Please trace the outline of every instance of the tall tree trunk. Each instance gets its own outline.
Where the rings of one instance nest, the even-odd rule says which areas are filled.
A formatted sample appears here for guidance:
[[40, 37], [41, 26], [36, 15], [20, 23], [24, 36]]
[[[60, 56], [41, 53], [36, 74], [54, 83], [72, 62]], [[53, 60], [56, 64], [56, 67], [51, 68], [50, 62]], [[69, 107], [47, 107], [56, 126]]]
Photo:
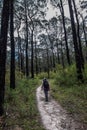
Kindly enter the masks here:
[[66, 31], [65, 22], [64, 10], [62, 0], [60, 0], [61, 6], [61, 11], [63, 23], [63, 25], [65, 37], [66, 50], [67, 61], [69, 65], [71, 64], [70, 60], [69, 49], [67, 39], [67, 35]]
[[52, 54], [49, 59], [50, 59], [50, 63], [49, 61], [50, 65], [50, 70], [52, 71], [53, 66], [52, 68], [53, 64], [52, 63]]
[[32, 29], [31, 36], [31, 78], [34, 78], [34, 58], [33, 45], [33, 31]]
[[78, 38], [79, 48], [81, 60], [82, 69], [84, 69], [84, 60], [83, 55], [81, 42], [80, 35], [80, 29], [78, 17], [77, 11], [76, 7], [75, 0], [72, 0], [74, 7], [75, 13], [77, 24], [77, 34]]
[[4, 106], [3, 108], [4, 101], [5, 87], [5, 72], [6, 66], [5, 68], [6, 64], [6, 54], [7, 40], [8, 27], [9, 15], [9, 4], [10, 0], [3, 0], [3, 7], [2, 11], [1, 24], [0, 39], [0, 116], [2, 116], [4, 112]]
[[72, 33], [73, 37], [73, 41], [75, 53], [76, 65], [77, 72], [77, 76], [78, 80], [84, 81], [83, 80], [83, 76], [81, 66], [81, 58], [80, 57], [78, 44], [77, 39], [76, 31], [74, 19], [72, 5], [71, 0], [68, 0], [69, 9], [70, 13], [71, 21]]
[[26, 77], [29, 77], [29, 69], [28, 56], [28, 26], [27, 13], [27, 4], [26, 0], [24, 1], [25, 3], [25, 17], [26, 29]]
[[24, 75], [24, 57], [22, 51], [21, 53], [21, 57], [20, 55], [21, 61], [21, 71]]
[[19, 31], [17, 31], [18, 35], [18, 69], [20, 72], [20, 50], [21, 52], [20, 47], [20, 40]]
[[29, 77], [29, 70], [28, 57], [28, 48], [27, 39], [26, 42], [26, 77]]
[[19, 35], [19, 51], [20, 49], [19, 56], [19, 63], [20, 67], [19, 65], [20, 68], [19, 68], [22, 73], [24, 73], [24, 55], [21, 43], [21, 39]]
[[13, 10], [14, 6], [13, 8], [14, 1], [15, 0], [11, 1], [10, 2], [10, 31], [11, 45], [11, 58], [10, 71], [10, 88], [15, 89], [15, 49], [14, 36], [14, 27], [13, 16], [13, 12], [14, 8]]
[[63, 49], [62, 40], [61, 42], [61, 56], [62, 64], [63, 68], [65, 68], [64, 59]]
[[50, 42], [51, 44], [52, 56], [52, 69], [55, 68], [55, 62], [54, 53], [53, 49], [54, 51], [53, 42], [53, 41]]
[[[24, 75], [25, 75], [26, 71], [25, 73], [25, 61], [24, 63], [25, 59], [24, 56], [25, 58], [25, 46], [23, 46], [22, 55], [23, 57], [21, 57], [21, 60], [23, 66], [21, 66], [21, 70], [22, 70]], [[23, 61], [22, 59], [23, 58]], [[24, 68], [22, 68], [22, 67], [23, 67]]]
[[36, 70], [36, 76], [38, 73], [38, 67], [37, 56], [37, 52], [36, 41], [35, 42], [35, 61], [36, 65], [35, 63], [36, 68], [35, 66]]
[[60, 64], [60, 60], [59, 53], [58, 43], [56, 44], [57, 46], [57, 63]]
[[47, 54], [47, 67], [48, 79], [50, 77], [49, 72], [50, 74], [49, 69], [49, 55], [48, 48], [48, 44], [47, 46], [47, 50], [46, 48]]
[[55, 55], [53, 51], [53, 68], [55, 68]]

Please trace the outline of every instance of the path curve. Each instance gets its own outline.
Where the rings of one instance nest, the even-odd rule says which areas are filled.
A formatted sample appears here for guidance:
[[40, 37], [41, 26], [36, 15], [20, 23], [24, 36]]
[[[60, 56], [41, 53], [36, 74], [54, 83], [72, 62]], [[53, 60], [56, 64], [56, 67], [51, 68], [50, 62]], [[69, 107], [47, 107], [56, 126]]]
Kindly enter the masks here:
[[41, 87], [38, 87], [36, 93], [37, 101], [38, 105], [38, 109], [40, 113], [42, 121], [43, 124], [46, 129], [47, 130], [84, 130], [84, 128], [77, 123], [75, 122], [74, 121], [61, 106], [54, 100], [49, 96], [49, 102], [45, 102], [44, 98], [44, 94], [42, 90], [41, 92]]

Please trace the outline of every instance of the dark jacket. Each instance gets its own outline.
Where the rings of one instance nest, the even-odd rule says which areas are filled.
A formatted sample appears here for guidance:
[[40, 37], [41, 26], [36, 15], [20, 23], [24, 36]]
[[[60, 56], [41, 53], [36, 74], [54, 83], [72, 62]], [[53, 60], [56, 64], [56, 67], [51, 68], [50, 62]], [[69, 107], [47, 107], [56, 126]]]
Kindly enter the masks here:
[[42, 87], [44, 90], [45, 91], [49, 91], [49, 84], [47, 80], [45, 78], [43, 81]]

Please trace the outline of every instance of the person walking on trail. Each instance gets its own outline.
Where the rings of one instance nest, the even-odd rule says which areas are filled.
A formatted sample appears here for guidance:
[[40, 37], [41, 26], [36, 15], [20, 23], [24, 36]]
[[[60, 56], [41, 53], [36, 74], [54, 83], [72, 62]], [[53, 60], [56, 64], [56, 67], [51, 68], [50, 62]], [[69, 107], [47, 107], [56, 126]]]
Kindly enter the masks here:
[[44, 90], [45, 97], [45, 101], [48, 101], [48, 91], [50, 90], [49, 83], [45, 77], [43, 80], [42, 86], [42, 90]]

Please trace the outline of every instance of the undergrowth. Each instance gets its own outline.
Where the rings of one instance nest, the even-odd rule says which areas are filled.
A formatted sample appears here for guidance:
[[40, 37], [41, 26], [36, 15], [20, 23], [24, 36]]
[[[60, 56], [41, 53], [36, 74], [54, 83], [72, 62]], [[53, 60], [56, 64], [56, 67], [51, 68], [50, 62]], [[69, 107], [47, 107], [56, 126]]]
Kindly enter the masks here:
[[84, 83], [78, 82], [76, 78], [76, 74], [75, 65], [73, 65], [64, 69], [60, 66], [57, 66], [57, 70], [56, 75], [54, 79], [50, 81], [51, 87], [51, 93], [54, 98], [67, 110], [69, 114], [71, 114], [74, 118], [80, 122], [87, 123], [87, 82], [86, 84], [87, 80], [87, 71], [85, 68], [84, 77]]
[[[38, 78], [30, 80], [24, 78], [22, 74], [21, 75], [20, 77], [18, 73], [16, 73], [16, 89], [14, 90], [10, 90], [9, 87], [6, 87], [5, 108], [6, 113], [5, 124], [6, 130], [9, 130], [10, 127], [13, 126], [17, 125], [25, 130], [44, 130], [43, 126], [41, 124], [40, 120], [40, 116], [37, 109], [36, 98], [36, 93], [35, 95], [36, 89], [40, 80], [41, 83], [41, 79], [45, 78], [43, 77], [47, 78], [47, 73], [42, 73], [38, 75]], [[59, 65], [56, 68], [56, 72], [50, 72], [50, 81], [51, 95], [66, 109], [68, 113], [72, 115], [77, 121], [87, 124], [87, 67], [85, 67], [84, 77], [84, 81], [83, 85], [80, 81], [78, 83], [76, 76], [76, 72], [75, 65], [73, 65], [64, 69]], [[7, 82], [6, 86], [9, 86], [9, 81], [8, 77], [10, 76], [6, 76], [6, 80]]]
[[36, 89], [38, 85], [39, 81], [38, 79], [31, 79], [33, 80], [29, 79], [29, 80], [24, 78], [20, 79], [19, 77], [16, 84], [16, 89], [14, 90], [10, 90], [8, 86], [6, 89], [5, 105], [4, 103], [6, 113], [5, 116], [5, 126], [6, 130], [12, 129], [16, 126], [17, 126], [23, 129], [24, 130], [44, 130], [43, 126], [42, 125], [40, 120], [40, 116], [37, 109], [36, 94]]

